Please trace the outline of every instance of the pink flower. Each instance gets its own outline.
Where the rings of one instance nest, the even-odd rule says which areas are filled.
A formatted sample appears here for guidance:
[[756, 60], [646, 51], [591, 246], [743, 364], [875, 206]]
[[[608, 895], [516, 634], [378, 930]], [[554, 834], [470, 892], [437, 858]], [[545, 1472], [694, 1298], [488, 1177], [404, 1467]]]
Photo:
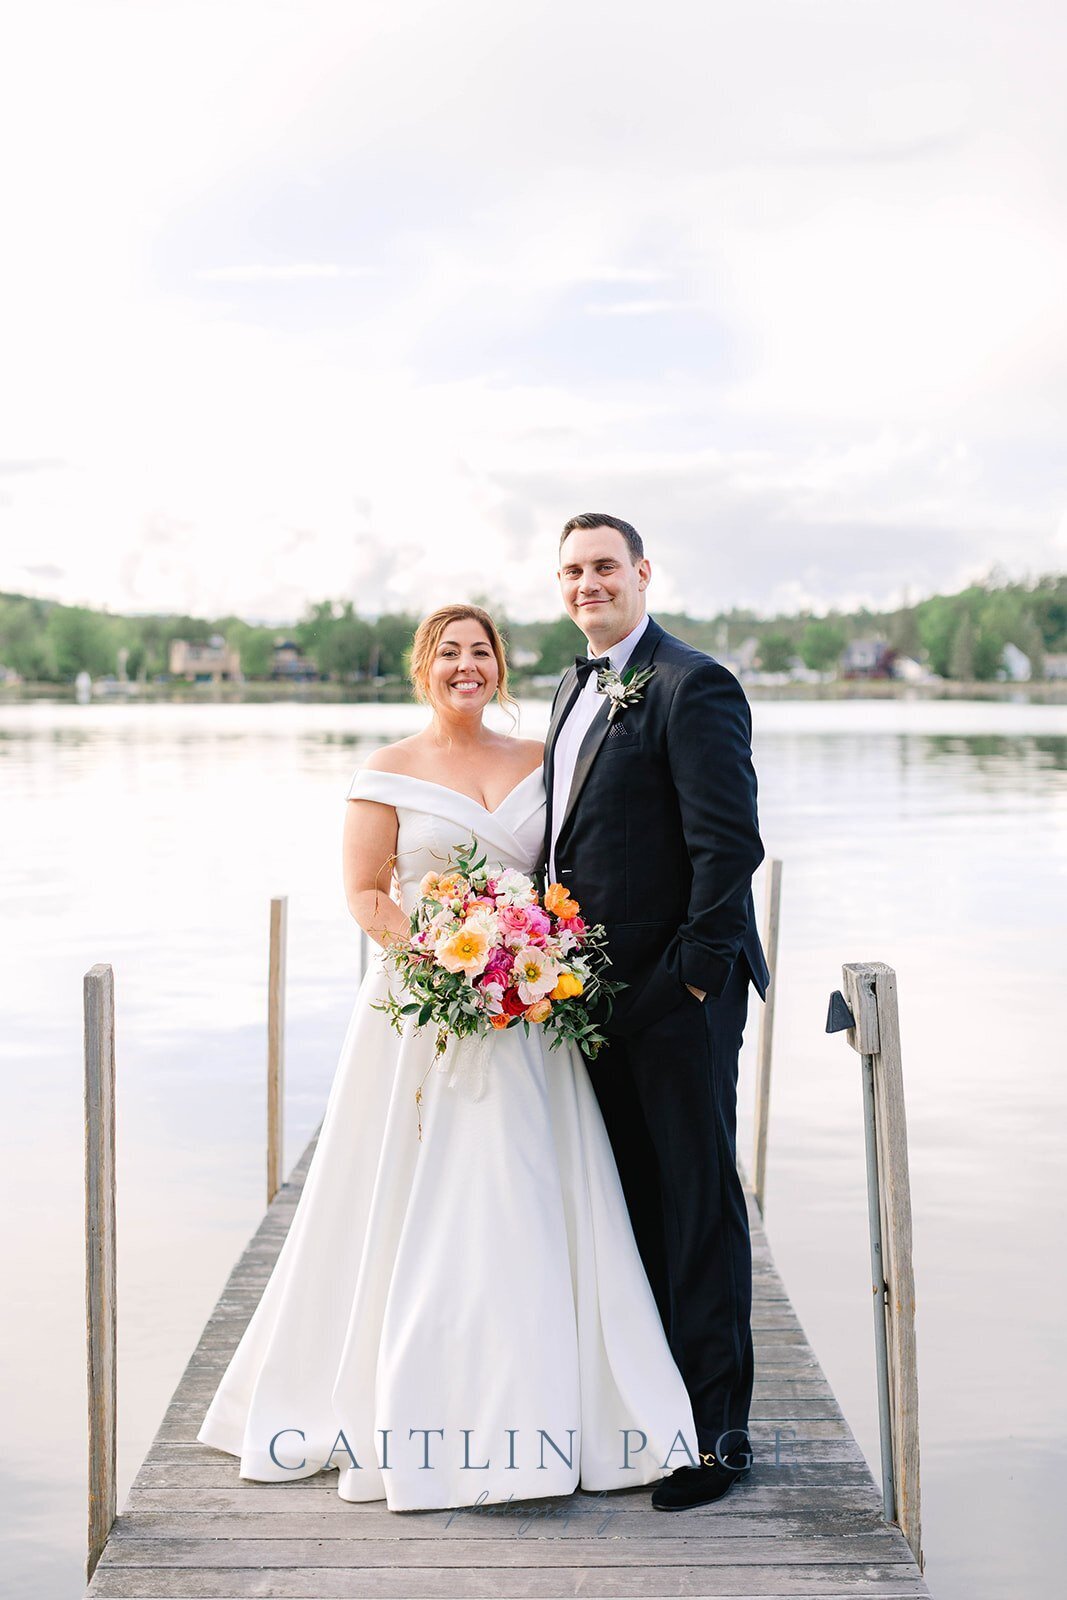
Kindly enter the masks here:
[[485, 970], [485, 978], [487, 982], [505, 984], [514, 964], [514, 953], [506, 948], [497, 947], [491, 954]]
[[543, 945], [551, 930], [551, 919], [547, 913], [537, 906], [532, 905], [521, 908], [525, 921], [529, 942], [534, 945]]
[[501, 938], [508, 944], [515, 948], [528, 942], [528, 927], [526, 919], [526, 908], [506, 904], [498, 909], [496, 915]]
[[587, 931], [587, 926], [581, 915], [569, 919], [561, 920], [558, 924], [559, 929], [565, 930], [573, 934], [580, 940], [584, 937]]

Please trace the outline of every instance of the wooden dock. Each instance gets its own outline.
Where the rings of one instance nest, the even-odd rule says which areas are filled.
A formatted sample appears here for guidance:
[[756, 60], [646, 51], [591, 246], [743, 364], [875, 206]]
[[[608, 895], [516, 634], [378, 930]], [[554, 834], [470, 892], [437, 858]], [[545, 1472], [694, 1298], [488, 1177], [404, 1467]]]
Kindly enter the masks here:
[[749, 1194], [754, 1280], [755, 1388], [750, 1430], [755, 1458], [751, 1476], [715, 1505], [688, 1512], [653, 1512], [648, 1488], [528, 1502], [521, 1508], [391, 1513], [383, 1505], [341, 1502], [333, 1471], [275, 1486], [239, 1479], [237, 1459], [195, 1442], [202, 1418], [272, 1269], [296, 1206], [315, 1145], [314, 1138], [272, 1203], [233, 1272], [202, 1334], [85, 1591], [87, 1597], [279, 1597], [411, 1600], [585, 1597], [730, 1597], [805, 1596], [810, 1600], [929, 1595], [903, 1533], [882, 1521], [881, 1495], [801, 1327], [771, 1258], [759, 1211]]

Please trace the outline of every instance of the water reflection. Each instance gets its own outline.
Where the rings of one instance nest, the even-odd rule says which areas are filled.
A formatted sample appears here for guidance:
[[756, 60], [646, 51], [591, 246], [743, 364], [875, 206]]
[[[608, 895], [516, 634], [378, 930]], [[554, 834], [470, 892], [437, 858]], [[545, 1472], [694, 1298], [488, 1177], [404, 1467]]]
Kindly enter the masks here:
[[[417, 706], [38, 706], [0, 709], [0, 777], [5, 807], [0, 902], [5, 967], [3, 1204], [22, 1219], [3, 1262], [13, 1304], [3, 1327], [5, 1369], [15, 1377], [7, 1427], [23, 1485], [2, 1514], [26, 1513], [35, 1542], [14, 1551], [12, 1582], [24, 1596], [80, 1595], [84, 1501], [80, 1017], [82, 973], [97, 959], [115, 964], [118, 1003], [121, 1418], [120, 1501], [230, 1266], [262, 1211], [267, 903], [272, 892], [290, 895], [286, 1156], [294, 1161], [321, 1116], [357, 979], [357, 938], [340, 887], [340, 835], [348, 778], [370, 748], [422, 725]], [[762, 827], [769, 851], [786, 862], [766, 1222], [798, 1311], [870, 1461], [877, 1462], [858, 1065], [846, 1043], [823, 1033], [827, 998], [847, 960], [885, 959], [898, 969], [916, 1228], [919, 1356], [928, 1578], [940, 1597], [999, 1595], [1015, 1525], [1039, 1542], [1040, 1527], [1018, 1507], [1051, 1503], [1048, 1474], [1062, 1474], [1061, 1295], [1054, 1271], [1063, 1219], [1065, 951], [1067, 711], [1046, 706], [759, 703], [753, 707]], [[756, 1005], [745, 1048], [739, 1148], [748, 1149]], [[1051, 1589], [1052, 1555], [1031, 1545], [1029, 1580]], [[1011, 1477], [972, 1470], [1011, 1439]], [[523, 706], [523, 733], [543, 733], [548, 706]], [[974, 1562], [974, 1528], [981, 1527], [990, 1558]]]
[[1036, 770], [1051, 770], [1067, 772], [1067, 736], [1024, 736], [1016, 739], [1003, 735], [972, 736], [930, 736], [923, 741], [923, 754], [929, 759], [963, 754], [980, 767], [984, 767], [986, 758], [995, 758], [997, 764], [1010, 763], [1012, 767], [1031, 766]]

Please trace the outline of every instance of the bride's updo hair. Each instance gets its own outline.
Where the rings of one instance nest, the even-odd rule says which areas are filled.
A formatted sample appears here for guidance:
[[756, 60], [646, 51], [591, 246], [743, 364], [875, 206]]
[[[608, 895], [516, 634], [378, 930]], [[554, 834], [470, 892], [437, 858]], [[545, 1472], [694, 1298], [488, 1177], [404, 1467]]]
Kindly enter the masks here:
[[483, 628], [493, 651], [499, 673], [496, 694], [502, 706], [514, 708], [515, 702], [508, 692], [508, 672], [504, 644], [496, 625], [489, 613], [479, 606], [471, 604], [453, 604], [440, 607], [422, 620], [416, 631], [411, 651], [410, 675], [416, 699], [425, 704], [433, 704], [430, 689], [430, 667], [445, 631], [452, 623], [462, 620], [474, 620]]

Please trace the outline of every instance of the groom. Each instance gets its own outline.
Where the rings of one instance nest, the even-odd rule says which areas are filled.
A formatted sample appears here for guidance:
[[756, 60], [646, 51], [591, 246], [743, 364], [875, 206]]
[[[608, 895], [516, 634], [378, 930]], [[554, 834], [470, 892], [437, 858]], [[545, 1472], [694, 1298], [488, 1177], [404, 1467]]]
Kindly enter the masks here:
[[683, 1509], [719, 1499], [746, 1472], [751, 1459], [747, 1429], [753, 1377], [750, 1244], [745, 1199], [735, 1164], [737, 1070], [751, 981], [762, 998], [770, 978], [754, 921], [751, 876], [765, 855], [758, 830], [749, 705], [737, 679], [713, 658], [671, 636], [647, 614], [645, 598], [652, 571], [635, 528], [610, 515], [591, 513], [571, 518], [561, 533], [558, 577], [565, 607], [588, 641], [589, 653], [565, 673], [554, 700], [546, 751], [548, 882], [562, 882], [578, 898], [585, 921], [606, 924], [613, 977], [625, 981], [605, 1030], [609, 1040], [589, 1069], [613, 1147], [638, 1245], [674, 1356], [692, 1402], [701, 1462], [677, 1469], [652, 1491], [658, 1509]]

